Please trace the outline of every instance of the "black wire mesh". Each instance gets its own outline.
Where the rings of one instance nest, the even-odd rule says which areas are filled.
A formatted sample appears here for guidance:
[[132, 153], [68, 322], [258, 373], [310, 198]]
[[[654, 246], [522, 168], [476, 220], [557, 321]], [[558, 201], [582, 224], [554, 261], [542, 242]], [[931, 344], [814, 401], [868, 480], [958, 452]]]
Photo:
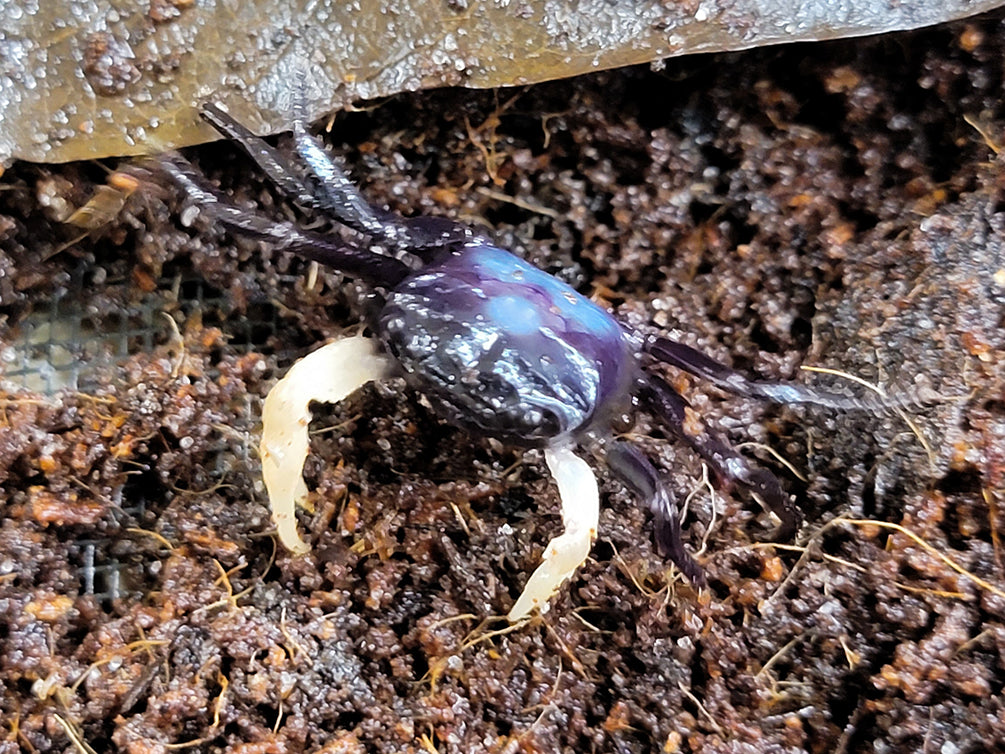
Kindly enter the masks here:
[[[204, 324], [220, 328], [224, 335], [223, 353], [239, 355], [258, 350], [272, 351], [280, 325], [276, 307], [268, 302], [251, 302], [237, 313], [224, 293], [191, 273], [161, 278], [155, 290], [138, 295], [135, 289], [128, 289], [114, 307], [94, 306], [95, 289], [86, 282], [94, 273], [83, 264], [71, 276], [68, 284], [32, 302], [31, 311], [7, 330], [0, 352], [0, 382], [8, 394], [40, 394], [53, 403], [72, 393], [90, 393], [115, 378], [116, 368], [135, 355], [148, 352], [171, 339], [174, 328], [169, 318], [180, 324], [197, 315]], [[115, 552], [115, 537], [82, 538], [73, 543], [72, 552], [82, 594], [90, 596], [108, 610], [121, 597], [138, 597], [137, 563], [125, 563]], [[148, 501], [142, 484], [127, 485], [115, 491], [116, 517], [121, 527], [139, 527], [148, 517]], [[211, 479], [223, 480], [236, 459], [246, 468], [252, 465], [248, 443], [235, 437], [221, 436], [215, 464], [206, 470]], [[259, 396], [245, 396], [245, 415], [258, 415]], [[292, 350], [280, 346], [279, 360], [292, 359]]]

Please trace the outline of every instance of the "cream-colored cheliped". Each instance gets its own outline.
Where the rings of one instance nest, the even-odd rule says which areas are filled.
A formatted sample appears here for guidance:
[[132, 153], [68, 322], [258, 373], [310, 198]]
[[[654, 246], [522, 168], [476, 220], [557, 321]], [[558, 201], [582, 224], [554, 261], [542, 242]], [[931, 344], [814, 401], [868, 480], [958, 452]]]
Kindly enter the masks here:
[[272, 516], [281, 543], [294, 554], [302, 555], [309, 551], [309, 546], [299, 535], [296, 525], [296, 505], [302, 504], [308, 493], [303, 477], [303, 470], [309, 447], [308, 427], [312, 417], [309, 408], [311, 402], [336, 403], [367, 383], [384, 378], [391, 373], [392, 361], [379, 352], [377, 340], [356, 336], [338, 340], [326, 345], [297, 361], [267, 395], [263, 410], [263, 431], [260, 451], [264, 480], [269, 497]]
[[545, 550], [541, 563], [531, 576], [522, 593], [507, 616], [512, 623], [523, 618], [536, 608], [546, 611], [550, 599], [558, 589], [587, 559], [597, 532], [599, 520], [599, 493], [595, 475], [587, 463], [565, 445], [545, 450], [546, 462], [559, 488], [564, 532], [550, 541]]

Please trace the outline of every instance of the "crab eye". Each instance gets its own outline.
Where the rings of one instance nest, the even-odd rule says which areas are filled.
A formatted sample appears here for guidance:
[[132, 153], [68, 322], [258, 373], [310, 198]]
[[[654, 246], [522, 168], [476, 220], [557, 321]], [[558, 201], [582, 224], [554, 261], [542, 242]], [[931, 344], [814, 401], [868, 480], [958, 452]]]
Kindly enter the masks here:
[[380, 329], [386, 347], [397, 357], [413, 386], [428, 396], [453, 421], [481, 432], [523, 444], [536, 444], [582, 430], [623, 400], [632, 384], [636, 361], [634, 351], [622, 328], [607, 312], [558, 280], [505, 251], [478, 240], [440, 258], [401, 283], [390, 295], [381, 316]]

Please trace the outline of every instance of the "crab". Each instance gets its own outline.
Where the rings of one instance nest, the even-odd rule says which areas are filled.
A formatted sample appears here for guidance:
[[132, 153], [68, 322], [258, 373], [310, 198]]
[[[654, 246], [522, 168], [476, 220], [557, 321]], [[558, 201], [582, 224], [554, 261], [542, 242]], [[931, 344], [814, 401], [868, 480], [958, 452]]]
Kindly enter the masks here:
[[302, 115], [295, 119], [292, 136], [302, 167], [232, 118], [220, 105], [206, 104], [201, 115], [224, 136], [235, 141], [292, 200], [353, 230], [362, 240], [357, 246], [336, 235], [307, 230], [236, 207], [179, 155], [165, 156], [160, 163], [193, 203], [233, 234], [268, 242], [274, 247], [332, 267], [370, 286], [383, 302], [367, 326], [374, 336], [348, 336], [321, 347], [295, 363], [265, 398], [260, 452], [264, 479], [279, 540], [294, 555], [311, 549], [297, 531], [296, 508], [309, 494], [302, 474], [309, 447], [310, 403], [337, 403], [371, 381], [402, 375], [410, 388], [425, 396], [440, 418], [475, 435], [494, 438], [514, 446], [540, 448], [559, 492], [564, 531], [547, 544], [541, 561], [506, 617], [513, 622], [548, 608], [550, 599], [587, 559], [598, 530], [600, 500], [596, 476], [578, 449], [593, 446], [612, 471], [653, 515], [655, 546], [697, 588], [705, 584], [703, 570], [684, 546], [676, 498], [654, 466], [638, 448], [614, 437], [610, 423], [628, 409], [644, 409], [708, 463], [720, 485], [744, 487], [781, 521], [774, 536], [790, 539], [802, 517], [773, 474], [751, 463], [702, 422], [659, 372], [668, 364], [736, 395], [788, 404], [813, 404], [837, 408], [860, 408], [861, 399], [800, 384], [752, 379], [684, 344], [629, 328], [602, 306], [494, 243], [486, 232], [442, 217], [406, 218], [369, 204], [308, 129]]

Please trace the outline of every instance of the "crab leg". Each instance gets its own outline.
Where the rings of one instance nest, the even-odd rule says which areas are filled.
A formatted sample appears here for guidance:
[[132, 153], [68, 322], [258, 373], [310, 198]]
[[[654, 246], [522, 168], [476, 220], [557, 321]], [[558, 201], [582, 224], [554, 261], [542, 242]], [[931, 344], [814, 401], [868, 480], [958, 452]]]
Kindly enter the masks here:
[[187, 161], [174, 153], [159, 158], [159, 165], [181, 186], [202, 211], [206, 211], [234, 234], [270, 243], [278, 250], [292, 253], [320, 263], [377, 286], [394, 286], [409, 274], [409, 268], [399, 260], [353, 247], [341, 241], [337, 236], [320, 234], [300, 229], [288, 222], [274, 222], [241, 209], [231, 203], [218, 191], [205, 184]]
[[607, 456], [609, 467], [639, 497], [654, 516], [654, 537], [660, 554], [669, 558], [694, 585], [699, 587], [705, 585], [705, 578], [701, 567], [685, 549], [682, 537], [680, 514], [672, 494], [648, 459], [635, 447], [620, 441], [609, 445]]
[[203, 118], [226, 137], [239, 143], [244, 150], [269, 177], [277, 185], [300, 205], [308, 207], [319, 207], [319, 202], [309, 189], [297, 175], [285, 157], [276, 149], [254, 134], [215, 103], [205, 103], [200, 113]]
[[696, 432], [690, 425], [687, 414], [687, 403], [665, 380], [654, 374], [649, 374], [638, 383], [639, 393], [643, 403], [669, 430], [686, 443], [709, 464], [721, 482], [726, 485], [739, 484], [748, 489], [758, 497], [766, 507], [778, 517], [781, 524], [775, 535], [779, 539], [788, 539], [797, 531], [802, 515], [773, 474], [749, 463], [745, 457], [728, 445], [725, 439], [704, 428]]
[[297, 361], [267, 395], [263, 406], [263, 431], [260, 451], [264, 480], [269, 497], [273, 520], [281, 543], [294, 554], [301, 555], [309, 551], [309, 545], [300, 538], [296, 526], [296, 504], [303, 502], [308, 493], [302, 474], [309, 447], [308, 427], [311, 419], [310, 402], [336, 403], [367, 383], [387, 376], [392, 372], [390, 359], [379, 352], [377, 340], [360, 336], [338, 340], [326, 345]]
[[694, 375], [730, 393], [743, 397], [765, 400], [784, 405], [807, 404], [843, 410], [882, 410], [923, 402], [923, 398], [915, 395], [897, 396], [866, 395], [860, 396], [845, 394], [791, 382], [751, 379], [742, 373], [716, 361], [695, 348], [661, 337], [655, 337], [648, 340], [643, 349], [658, 360]]
[[302, 207], [332, 211], [341, 222], [361, 233], [371, 235], [394, 248], [412, 253], [426, 260], [432, 252], [454, 243], [462, 243], [474, 235], [470, 229], [446, 218], [428, 217], [404, 218], [370, 204], [363, 198], [344, 172], [307, 131], [301, 114], [294, 123], [295, 139], [300, 156], [322, 180], [308, 183], [297, 176], [295, 169], [279, 151], [254, 134], [215, 103], [205, 103], [201, 112], [202, 117], [223, 135], [237, 142], [274, 183]]
[[297, 151], [314, 175], [318, 177], [313, 195], [316, 205], [331, 212], [344, 224], [357, 231], [368, 235], [393, 248], [410, 253], [428, 261], [431, 252], [471, 239], [474, 234], [470, 229], [446, 218], [422, 217], [407, 219], [372, 205], [365, 199], [339, 166], [312, 135], [307, 132], [303, 117], [294, 120], [293, 132]]
[[507, 616], [511, 623], [523, 618], [536, 608], [546, 609], [550, 598], [566, 579], [570, 577], [587, 558], [597, 531], [599, 519], [599, 493], [596, 479], [589, 465], [566, 446], [546, 448], [545, 456], [548, 467], [559, 488], [561, 502], [564, 533], [550, 541], [546, 548], [542, 562], [530, 577], [522, 593]]

